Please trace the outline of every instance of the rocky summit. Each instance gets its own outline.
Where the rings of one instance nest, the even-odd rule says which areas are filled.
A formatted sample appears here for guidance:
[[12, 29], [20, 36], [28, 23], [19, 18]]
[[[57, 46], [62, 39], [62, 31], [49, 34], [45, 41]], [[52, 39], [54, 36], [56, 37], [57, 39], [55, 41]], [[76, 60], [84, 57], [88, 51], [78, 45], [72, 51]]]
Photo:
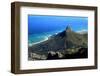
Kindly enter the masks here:
[[60, 32], [57, 34], [55, 34], [48, 38], [49, 39], [45, 41], [34, 45], [28, 48], [28, 56], [29, 60], [45, 60], [60, 59], [70, 59], [83, 58], [87, 58], [88, 56], [88, 35], [87, 33], [81, 34], [73, 31], [71, 27], [69, 26], [67, 26], [64, 31]]

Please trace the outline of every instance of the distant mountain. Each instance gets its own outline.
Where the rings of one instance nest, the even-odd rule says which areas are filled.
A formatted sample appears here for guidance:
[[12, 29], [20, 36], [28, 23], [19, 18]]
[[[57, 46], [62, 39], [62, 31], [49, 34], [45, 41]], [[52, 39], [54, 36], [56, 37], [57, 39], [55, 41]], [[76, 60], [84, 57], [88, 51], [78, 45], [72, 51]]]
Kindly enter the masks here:
[[[88, 44], [87, 42], [88, 38], [88, 34], [87, 33], [83, 34], [79, 34], [79, 33], [73, 31], [70, 26], [67, 26], [65, 30], [55, 35], [52, 35], [48, 40], [32, 46], [28, 48], [29, 53], [29, 57], [31, 53], [35, 53], [40, 55], [44, 55], [47, 56], [49, 51], [54, 52], [58, 52], [66, 54], [70, 53], [68, 54], [73, 53], [78, 51], [75, 49], [85, 48], [87, 48]], [[73, 50], [74, 48], [74, 51], [71, 50]]]

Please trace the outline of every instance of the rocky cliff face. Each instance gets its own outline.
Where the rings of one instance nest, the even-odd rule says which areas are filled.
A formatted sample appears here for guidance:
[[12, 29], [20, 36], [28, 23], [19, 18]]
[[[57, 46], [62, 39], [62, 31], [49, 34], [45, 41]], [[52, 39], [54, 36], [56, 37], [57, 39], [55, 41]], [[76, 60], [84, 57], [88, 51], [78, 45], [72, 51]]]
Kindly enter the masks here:
[[73, 31], [72, 31], [71, 27], [67, 26], [65, 30], [61, 32], [56, 35], [51, 36], [48, 40], [35, 45], [33, 45], [33, 46], [28, 48], [29, 54], [29, 58], [31, 53], [35, 53], [41, 55], [45, 55], [45, 58], [43, 59], [46, 59], [48, 55], [48, 51], [49, 52], [49, 56], [50, 56], [50, 52], [59, 52], [63, 55], [65, 56], [65, 54], [74, 54], [80, 51], [78, 50], [82, 48], [87, 48], [88, 46], [87, 42], [88, 38], [88, 37], [86, 33], [84, 34], [80, 34]]

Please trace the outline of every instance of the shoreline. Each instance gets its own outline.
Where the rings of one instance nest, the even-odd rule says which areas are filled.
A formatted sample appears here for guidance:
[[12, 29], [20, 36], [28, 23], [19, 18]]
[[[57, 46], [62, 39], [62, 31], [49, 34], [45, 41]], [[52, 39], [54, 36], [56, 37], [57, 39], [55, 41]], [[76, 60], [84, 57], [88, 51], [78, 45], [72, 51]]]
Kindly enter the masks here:
[[28, 43], [29, 48], [30, 47], [34, 45], [45, 41], [49, 39], [48, 38], [51, 36], [47, 37], [45, 37], [45, 39], [38, 42], [32, 43]]
[[44, 39], [38, 42], [33, 43], [35, 42], [31, 43], [28, 43], [28, 47], [30, 47], [36, 44], [43, 42], [47, 40], [54, 35], [56, 35], [60, 32], [62, 31], [57, 31], [59, 32], [55, 32], [55, 33], [50, 35], [50, 34], [44, 37]]

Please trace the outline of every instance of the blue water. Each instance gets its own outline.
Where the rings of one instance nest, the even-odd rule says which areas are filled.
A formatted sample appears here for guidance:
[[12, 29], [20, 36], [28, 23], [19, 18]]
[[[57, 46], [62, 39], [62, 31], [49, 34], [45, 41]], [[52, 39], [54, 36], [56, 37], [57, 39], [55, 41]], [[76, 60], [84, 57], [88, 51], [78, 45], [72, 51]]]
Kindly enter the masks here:
[[73, 31], [88, 30], [88, 17], [81, 17], [67, 16], [53, 16], [39, 15], [28, 15], [28, 42], [29, 46], [32, 45], [36, 44], [43, 41], [47, 40], [48, 38], [49, 37], [54, 34], [59, 33], [59, 32], [64, 30], [69, 24], [70, 26], [71, 27]]
[[37, 44], [44, 41], [48, 40], [49, 37], [53, 35], [55, 35], [60, 32], [64, 30], [59, 31], [61, 30], [59, 30], [57, 31], [48, 32], [36, 34], [29, 34], [28, 37], [28, 42], [29, 46], [31, 46], [35, 44]]

